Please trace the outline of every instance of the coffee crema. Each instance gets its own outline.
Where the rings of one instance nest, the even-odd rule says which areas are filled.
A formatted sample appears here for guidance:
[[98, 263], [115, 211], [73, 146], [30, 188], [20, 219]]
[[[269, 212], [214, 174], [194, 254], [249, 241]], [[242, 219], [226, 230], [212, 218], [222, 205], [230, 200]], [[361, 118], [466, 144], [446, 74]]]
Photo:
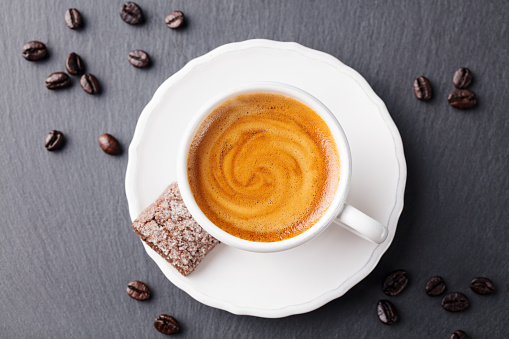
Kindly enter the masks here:
[[187, 173], [191, 190], [197, 204], [210, 221], [228, 233], [239, 238], [259, 242], [273, 242], [291, 238], [305, 231], [315, 224], [327, 210], [333, 200], [339, 184], [340, 162], [336, 143], [328, 126], [314, 110], [297, 100], [281, 94], [256, 92], [235, 96], [216, 107], [202, 122], [192, 140], [187, 161]]

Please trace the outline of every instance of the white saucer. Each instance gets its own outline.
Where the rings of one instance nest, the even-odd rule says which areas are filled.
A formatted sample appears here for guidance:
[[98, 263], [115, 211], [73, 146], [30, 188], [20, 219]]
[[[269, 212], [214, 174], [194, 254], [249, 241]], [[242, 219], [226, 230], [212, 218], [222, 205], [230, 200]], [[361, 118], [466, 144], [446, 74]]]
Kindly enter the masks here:
[[141, 211], [154, 201], [171, 182], [176, 181], [176, 166], [174, 160], [181, 135], [192, 115], [206, 100], [229, 88], [252, 81], [271, 81], [282, 82], [299, 87], [317, 97], [335, 114], [342, 126], [350, 143], [352, 155], [352, 181], [348, 202], [382, 223], [388, 225], [389, 233], [387, 240], [378, 246], [360, 238], [344, 229], [333, 225], [318, 237], [299, 247], [283, 252], [267, 254], [245, 252], [221, 244], [211, 251], [190, 276], [184, 277], [154, 251], [144, 244], [146, 251], [170, 281], [202, 303], [234, 313], [273, 318], [309, 312], [342, 295], [372, 271], [392, 241], [403, 206], [403, 196], [406, 179], [406, 165], [400, 136], [384, 104], [360, 75], [330, 55], [295, 44], [263, 40], [250, 40], [224, 45], [192, 61], [162, 84], [140, 116], [129, 151], [129, 160], [126, 175], [126, 191], [131, 219], [135, 219]]

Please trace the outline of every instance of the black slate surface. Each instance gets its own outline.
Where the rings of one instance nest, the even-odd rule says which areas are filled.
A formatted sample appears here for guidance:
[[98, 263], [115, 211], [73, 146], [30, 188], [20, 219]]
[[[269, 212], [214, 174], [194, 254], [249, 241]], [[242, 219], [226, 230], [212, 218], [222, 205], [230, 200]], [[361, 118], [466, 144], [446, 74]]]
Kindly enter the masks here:
[[[509, 3], [505, 1], [233, 1], [158, 1], [138, 0], [147, 21], [140, 27], [126, 25], [117, 14], [123, 1], [3, 1], [0, 13], [0, 105], [0, 233], [0, 338], [131, 338], [162, 337], [151, 325], [158, 313], [169, 313], [181, 321], [183, 338], [447, 338], [455, 329], [463, 329], [473, 338], [505, 338], [509, 332], [509, 231], [508, 171], [509, 159], [509, 99], [507, 82], [509, 78]], [[263, 38], [295, 42], [329, 53], [361, 73], [385, 102], [402, 136], [408, 167], [408, 177], [404, 208], [394, 242], [372, 273], [342, 297], [311, 313], [278, 319], [238, 316], [202, 305], [170, 283], [144, 251], [137, 236], [131, 230], [123, 184], [128, 153], [112, 158], [99, 149], [96, 138], [104, 132], [114, 134], [127, 150], [140, 113], [159, 85], [191, 60], [222, 44], [252, 38]], [[94, 97], [83, 92], [75, 76], [71, 88], [57, 92], [46, 90], [44, 80], [51, 72], [64, 70], [64, 58], [73, 51], [83, 56], [88, 71], [98, 76], [103, 93]], [[454, 110], [445, 100], [453, 88], [452, 75], [459, 66], [469, 67], [475, 76], [471, 88], [480, 98], [476, 108], [466, 111]], [[470, 297], [471, 305], [464, 313], [454, 314], [442, 310], [439, 298], [430, 298], [423, 292], [426, 279], [437, 274], [445, 277], [448, 292], [459, 291]], [[403, 294], [387, 298], [381, 291], [382, 280], [390, 271], [401, 268], [408, 270], [411, 281]], [[21, 48], [28, 40], [40, 40], [48, 45], [51, 55], [43, 62], [29, 62], [21, 57]], [[399, 323], [385, 327], [377, 318], [375, 308], [378, 299], [389, 298], [401, 314]], [[149, 302], [138, 302], [125, 295], [126, 284], [133, 279], [145, 280], [154, 293]], [[427, 103], [416, 100], [412, 91], [412, 81], [421, 74], [431, 79], [435, 97]], [[49, 153], [43, 148], [44, 136], [52, 129], [62, 130], [68, 138], [67, 146], [59, 153]], [[497, 291], [493, 296], [477, 296], [467, 287], [471, 278], [485, 275], [494, 281]], [[126, 59], [131, 49], [145, 49], [153, 59], [152, 68], [143, 70], [132, 67]], [[164, 15], [178, 8], [188, 16], [188, 26], [177, 32], [164, 26]], [[71, 6], [80, 9], [86, 27], [74, 32], [64, 25], [64, 11]]]

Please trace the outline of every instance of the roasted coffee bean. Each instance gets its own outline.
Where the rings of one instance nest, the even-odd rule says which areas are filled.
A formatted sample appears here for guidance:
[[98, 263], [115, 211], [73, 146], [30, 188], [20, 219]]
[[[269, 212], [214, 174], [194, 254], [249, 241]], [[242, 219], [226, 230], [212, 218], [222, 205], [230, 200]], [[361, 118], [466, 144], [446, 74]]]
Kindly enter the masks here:
[[128, 59], [131, 64], [132, 65], [138, 68], [144, 68], [148, 66], [150, 62], [150, 58], [148, 54], [145, 51], [141, 50], [133, 50], [128, 53]]
[[182, 26], [184, 22], [185, 17], [183, 12], [177, 10], [168, 14], [165, 18], [165, 22], [167, 27], [172, 29], [176, 29]]
[[432, 96], [432, 89], [431, 84], [427, 78], [423, 76], [419, 76], [414, 82], [413, 87], [416, 98], [420, 100], [425, 101], [430, 100]]
[[444, 291], [446, 287], [445, 283], [442, 277], [438, 276], [433, 276], [435, 277], [430, 278], [426, 284], [425, 288], [426, 292], [429, 296], [437, 296], [444, 292]]
[[457, 312], [465, 310], [469, 305], [469, 301], [467, 297], [463, 294], [458, 292], [454, 292], [456, 293], [451, 293], [445, 296], [442, 301], [442, 307], [446, 310], [452, 312]]
[[459, 89], [449, 94], [448, 99], [449, 104], [453, 107], [459, 109], [467, 109], [471, 108], [475, 106], [477, 102], [475, 93], [467, 89]]
[[381, 322], [387, 325], [390, 325], [396, 322], [398, 318], [398, 315], [396, 309], [392, 303], [386, 300], [380, 300], [377, 304], [377, 313], [379, 318]]
[[493, 282], [489, 279], [484, 277], [480, 277], [473, 279], [470, 284], [470, 288], [476, 293], [482, 295], [488, 295], [494, 293], [495, 289]]
[[139, 301], [143, 301], [149, 299], [151, 294], [150, 295], [150, 290], [148, 286], [144, 283], [140, 281], [133, 281], [128, 284], [128, 285], [126, 290], [128, 295], [132, 298], [137, 300]]
[[65, 142], [65, 138], [63, 133], [57, 130], [53, 130], [48, 133], [48, 134], [45, 139], [45, 145], [44, 143], [45, 148], [49, 151], [54, 151], [60, 149], [64, 146]]
[[68, 73], [72, 75], [79, 75], [83, 73], [84, 71], [84, 65], [82, 60], [80, 56], [77, 54], [73, 52], [68, 55], [65, 62], [65, 66]]
[[97, 78], [93, 75], [89, 73], [87, 73], [82, 75], [80, 80], [80, 84], [84, 91], [89, 94], [94, 94], [98, 93], [99, 89], [99, 84]]
[[132, 2], [127, 2], [121, 7], [120, 11], [120, 15], [123, 21], [124, 21], [129, 24], [133, 25], [137, 25], [142, 23], [143, 21], [143, 14], [141, 9], [136, 3]]
[[47, 89], [59, 89], [67, 87], [71, 84], [70, 78], [69, 77], [66, 73], [62, 72], [55, 72], [48, 76], [45, 81]]
[[456, 88], [461, 89], [467, 88], [470, 84], [472, 80], [472, 74], [469, 68], [461, 67], [454, 73], [453, 79], [453, 83]]
[[82, 18], [80, 13], [77, 9], [73, 8], [71, 8], [66, 10], [65, 15], [65, 22], [67, 26], [71, 29], [76, 29], [82, 26]]
[[101, 135], [98, 139], [99, 145], [102, 150], [106, 153], [110, 155], [116, 155], [120, 154], [122, 150], [120, 145], [116, 138], [109, 134], [106, 133]]
[[157, 330], [162, 333], [167, 335], [171, 335], [176, 333], [179, 332], [180, 328], [179, 324], [177, 320], [171, 316], [164, 314], [160, 314], [154, 321], [154, 325]]
[[37, 41], [28, 41], [23, 47], [23, 49], [22, 54], [25, 59], [31, 61], [37, 61], [42, 59], [46, 56], [47, 52], [47, 49], [44, 43]]
[[450, 339], [469, 339], [468, 335], [463, 331], [462, 330], [458, 330], [451, 334], [451, 335]]
[[394, 296], [400, 293], [406, 286], [408, 282], [407, 272], [403, 270], [399, 270], [390, 274], [385, 280], [383, 284], [383, 292], [390, 296]]

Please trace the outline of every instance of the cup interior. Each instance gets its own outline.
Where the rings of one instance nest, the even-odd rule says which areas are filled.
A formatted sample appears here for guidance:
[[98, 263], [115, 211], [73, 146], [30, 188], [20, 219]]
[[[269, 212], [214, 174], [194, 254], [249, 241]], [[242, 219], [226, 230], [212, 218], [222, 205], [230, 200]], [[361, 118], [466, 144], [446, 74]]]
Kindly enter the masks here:
[[[179, 147], [177, 159], [177, 176], [180, 191], [185, 204], [193, 217], [207, 232], [220, 241], [228, 245], [244, 250], [256, 252], [274, 252], [286, 250], [302, 244], [317, 236], [327, 228], [343, 209], [349, 189], [351, 172], [351, 155], [347, 139], [343, 130], [335, 117], [326, 106], [313, 96], [304, 90], [283, 83], [271, 82], [255, 82], [233, 88], [213, 98], [202, 106], [196, 113], [185, 131]], [[280, 94], [294, 98], [314, 110], [327, 124], [335, 140], [340, 160], [339, 184], [332, 202], [322, 217], [306, 231], [291, 238], [274, 242], [255, 242], [236, 237], [226, 232], [210, 221], [197, 204], [193, 196], [188, 179], [187, 164], [189, 150], [196, 132], [203, 121], [214, 109], [225, 101], [238, 95], [255, 92], [264, 92]]]

